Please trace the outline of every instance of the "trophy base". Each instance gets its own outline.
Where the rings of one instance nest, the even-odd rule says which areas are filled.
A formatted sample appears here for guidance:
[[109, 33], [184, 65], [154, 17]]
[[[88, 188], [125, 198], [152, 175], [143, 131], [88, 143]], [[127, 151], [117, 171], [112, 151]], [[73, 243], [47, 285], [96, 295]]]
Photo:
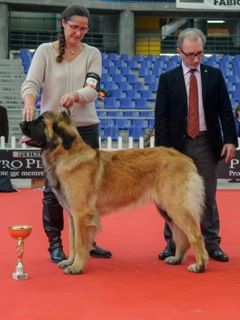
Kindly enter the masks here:
[[25, 280], [29, 278], [28, 274], [26, 273], [13, 273], [12, 276], [13, 279], [16, 280]]

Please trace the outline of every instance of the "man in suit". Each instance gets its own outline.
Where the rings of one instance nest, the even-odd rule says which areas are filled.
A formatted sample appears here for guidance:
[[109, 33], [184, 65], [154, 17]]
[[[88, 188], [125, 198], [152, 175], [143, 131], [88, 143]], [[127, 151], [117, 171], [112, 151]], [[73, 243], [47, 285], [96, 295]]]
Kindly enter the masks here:
[[0, 137], [3, 136], [5, 137], [5, 141], [6, 143], [8, 142], [9, 128], [7, 112], [6, 108], [1, 105], [0, 106]]
[[[223, 251], [220, 246], [221, 237], [219, 235], [219, 215], [216, 200], [217, 178], [217, 167], [218, 161], [224, 158], [227, 163], [234, 157], [237, 144], [237, 138], [232, 109], [224, 79], [220, 70], [216, 68], [202, 64], [203, 49], [206, 41], [204, 34], [200, 30], [193, 28], [188, 28], [179, 33], [177, 44], [177, 51], [182, 60], [180, 65], [174, 69], [165, 73], [160, 76], [155, 109], [155, 142], [156, 146], [163, 146], [172, 147], [191, 157], [196, 165], [199, 173], [204, 178], [206, 197], [206, 205], [203, 217], [201, 223], [201, 228], [205, 243], [206, 249], [210, 257], [218, 261], [227, 262], [229, 257]], [[164, 234], [167, 245], [164, 251], [159, 254], [159, 259], [163, 260], [167, 257], [175, 255], [175, 246], [170, 228], [165, 223]], [[190, 133], [190, 104], [197, 104], [194, 114], [197, 118], [197, 127], [194, 134]], [[192, 90], [190, 87], [191, 77], [194, 73], [195, 85], [195, 91], [194, 98], [190, 97]], [[166, 211], [161, 214], [167, 215]]]

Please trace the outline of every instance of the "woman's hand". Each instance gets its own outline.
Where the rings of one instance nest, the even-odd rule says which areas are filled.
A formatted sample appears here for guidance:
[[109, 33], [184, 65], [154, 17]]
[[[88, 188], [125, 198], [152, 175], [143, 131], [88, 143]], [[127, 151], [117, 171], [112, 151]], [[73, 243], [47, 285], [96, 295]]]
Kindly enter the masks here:
[[59, 102], [59, 105], [64, 107], [65, 108], [71, 108], [74, 103], [78, 102], [79, 98], [78, 93], [76, 92], [71, 92], [73, 93], [69, 93], [63, 96], [62, 97]]
[[34, 106], [30, 106], [26, 105], [22, 110], [22, 117], [23, 121], [32, 121], [34, 119], [35, 113], [35, 108]]

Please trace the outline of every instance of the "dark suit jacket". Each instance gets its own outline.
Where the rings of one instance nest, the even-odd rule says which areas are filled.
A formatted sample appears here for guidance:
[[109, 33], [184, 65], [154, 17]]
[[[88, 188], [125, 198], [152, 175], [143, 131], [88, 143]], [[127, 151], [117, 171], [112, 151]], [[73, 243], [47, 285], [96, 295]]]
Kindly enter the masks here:
[[5, 142], [8, 142], [9, 128], [7, 112], [6, 108], [0, 105], [0, 137], [3, 136], [5, 137]]
[[[185, 139], [187, 138], [187, 94], [182, 67], [181, 65], [170, 71], [165, 73], [160, 76], [156, 102], [155, 115], [155, 142], [156, 146], [164, 146], [173, 147], [182, 152]], [[224, 143], [231, 143], [237, 145], [237, 138], [236, 131], [232, 109], [228, 93], [224, 79], [220, 70], [216, 68], [202, 64], [201, 69], [202, 90], [203, 104], [207, 129], [207, 135], [215, 156], [219, 161], [221, 158], [220, 154]]]

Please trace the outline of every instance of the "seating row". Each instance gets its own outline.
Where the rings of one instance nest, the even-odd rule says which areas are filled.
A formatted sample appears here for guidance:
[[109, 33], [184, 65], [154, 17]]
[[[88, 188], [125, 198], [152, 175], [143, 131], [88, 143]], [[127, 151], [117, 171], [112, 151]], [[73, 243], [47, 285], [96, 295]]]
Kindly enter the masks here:
[[[110, 53], [108, 54], [103, 53], [102, 56], [103, 65], [102, 84], [103, 89], [107, 91], [112, 91], [113, 98], [131, 98], [132, 100], [139, 99], [146, 99], [149, 101], [154, 101], [157, 89], [158, 79], [161, 73], [173, 68], [179, 63], [180, 59], [178, 55], [134, 55]], [[218, 67], [221, 69], [225, 78], [234, 106], [240, 102], [238, 93], [240, 80], [240, 55], [213, 55], [209, 56], [204, 56], [204, 62], [211, 65]], [[24, 67], [24, 71], [27, 72], [32, 58], [32, 53], [27, 49], [20, 49], [20, 55]]]
[[[109, 137], [111, 137], [113, 141], [117, 141], [119, 136], [122, 134], [121, 129], [116, 126], [105, 126], [100, 132], [100, 136], [103, 141], [107, 139]], [[144, 136], [144, 128], [137, 126], [132, 126], [126, 130], [126, 133], [128, 137], [132, 137], [134, 141], [139, 141], [139, 138]]]

